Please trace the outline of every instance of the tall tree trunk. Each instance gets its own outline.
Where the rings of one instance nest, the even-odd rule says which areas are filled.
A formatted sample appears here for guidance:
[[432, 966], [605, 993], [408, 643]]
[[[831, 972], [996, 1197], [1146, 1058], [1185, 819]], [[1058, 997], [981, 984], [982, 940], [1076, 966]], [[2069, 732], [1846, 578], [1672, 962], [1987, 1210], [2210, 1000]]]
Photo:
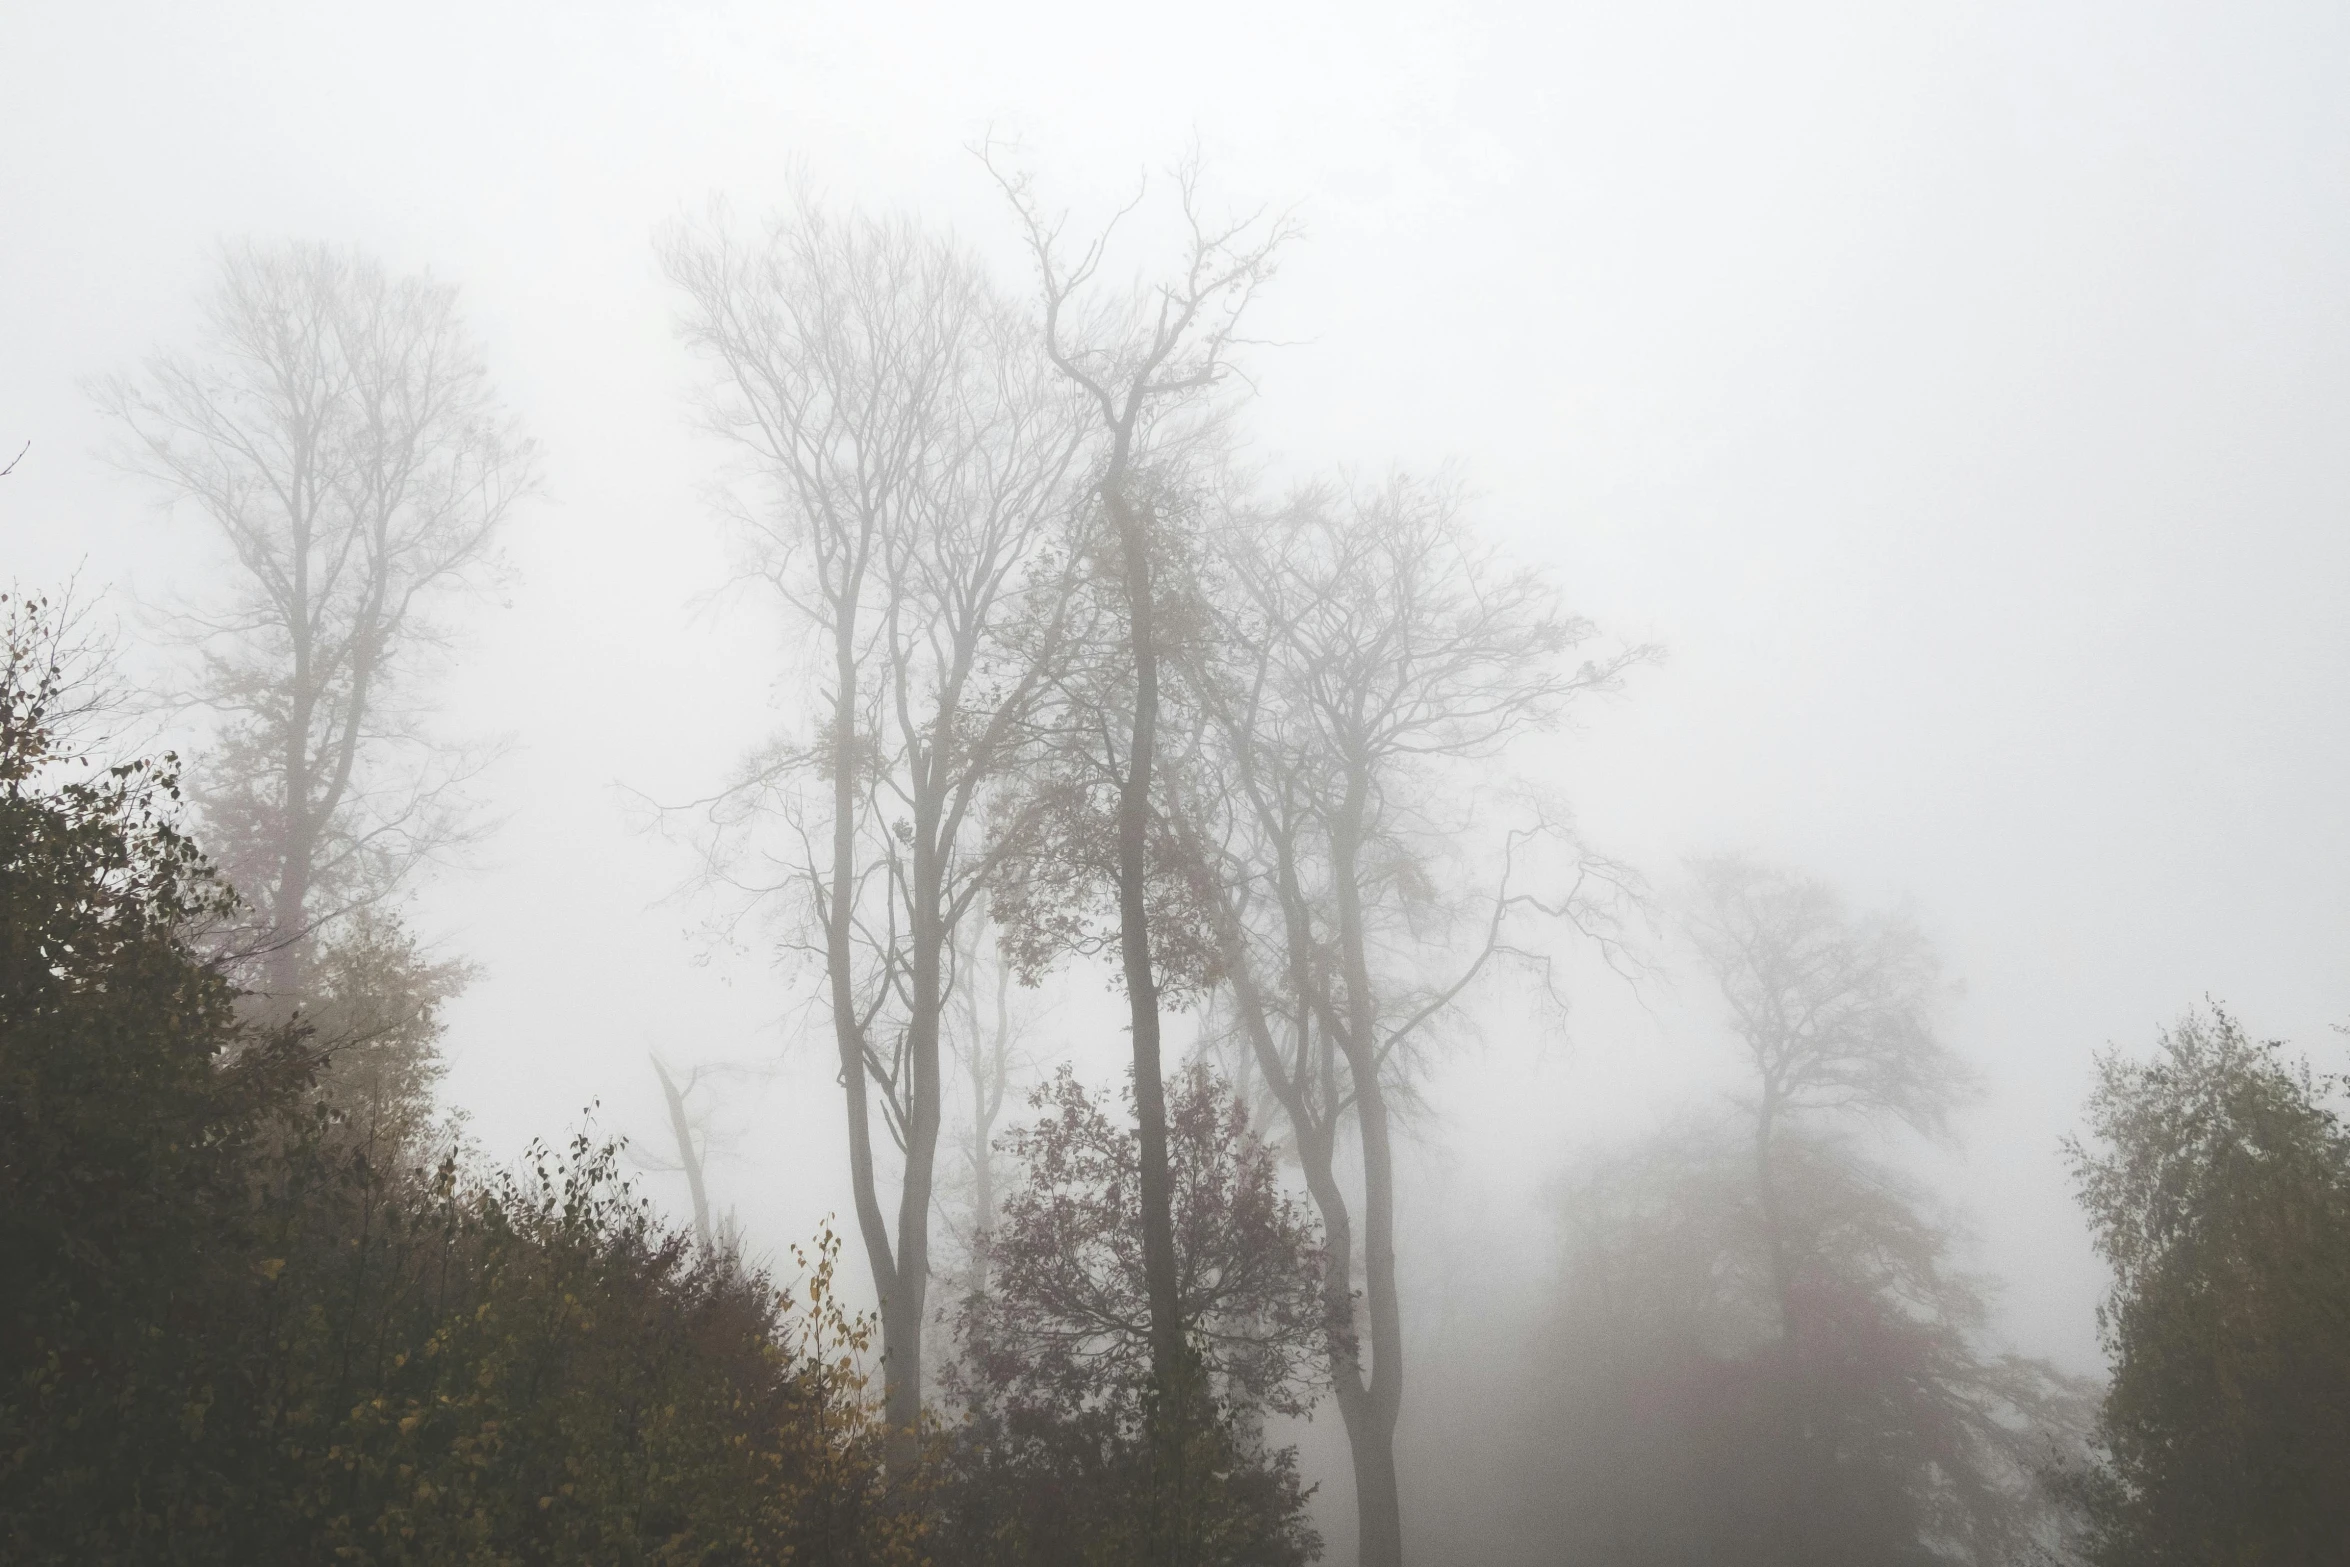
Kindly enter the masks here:
[[1361, 1567], [1400, 1567], [1403, 1557], [1394, 1436], [1400, 1413], [1404, 1367], [1395, 1256], [1392, 1132], [1376, 1038], [1377, 1012], [1371, 983], [1358, 869], [1368, 785], [1358, 772], [1351, 780], [1331, 836], [1340, 954], [1347, 994], [1337, 1041], [1347, 1060], [1361, 1140], [1364, 1188], [1364, 1287], [1371, 1351], [1371, 1372], [1360, 1401], [1360, 1418], [1346, 1420], [1355, 1459]]
[[[1239, 919], [1228, 901], [1211, 904], [1210, 914], [1239, 1020], [1261, 1070], [1293, 1128], [1300, 1170], [1323, 1223], [1326, 1255], [1325, 1308], [1334, 1331], [1329, 1350], [1333, 1391], [1348, 1439], [1357, 1493], [1360, 1562], [1395, 1567], [1401, 1562], [1400, 1495], [1392, 1445], [1400, 1407], [1400, 1317], [1395, 1298], [1390, 1130], [1387, 1109], [1370, 1047], [1359, 1056], [1349, 1040], [1369, 1037], [1374, 1022], [1354, 872], [1360, 829], [1360, 801], [1342, 815], [1333, 860], [1339, 872], [1342, 958], [1352, 996], [1364, 1000], [1342, 1019], [1323, 987], [1304, 897], [1286, 841], [1279, 857], [1279, 891], [1287, 932], [1288, 982], [1296, 997], [1297, 1048], [1294, 1063], [1283, 1062]], [[1335, 1167], [1340, 1098], [1335, 1065], [1342, 1054], [1355, 1085], [1358, 1114], [1376, 1117], [1376, 1129], [1365, 1126], [1366, 1208], [1383, 1266], [1365, 1268], [1371, 1307], [1371, 1371], [1367, 1374], [1355, 1323], [1353, 1217]], [[1205, 861], [1205, 852], [1177, 811], [1187, 852]], [[1270, 816], [1252, 784], [1253, 803], [1263, 818]], [[1324, 1019], [1320, 1045], [1313, 1044], [1316, 1015]]]
[[280, 856], [278, 884], [271, 896], [269, 946], [264, 972], [273, 1015], [279, 1020], [289, 1019], [298, 1003], [301, 980], [301, 959], [318, 827], [311, 813], [313, 788], [309, 747], [318, 698], [310, 630], [308, 529], [296, 527], [292, 564], [290, 629], [293, 664], [283, 749], [277, 848]]
[[1381, 1089], [1363, 1085], [1376, 1076], [1377, 1065], [1359, 1058], [1370, 1052], [1349, 1048], [1349, 1064], [1356, 1091], [1364, 1164], [1365, 1293], [1371, 1345], [1371, 1370], [1357, 1418], [1347, 1420], [1357, 1486], [1359, 1557], [1362, 1567], [1399, 1567], [1403, 1559], [1399, 1490], [1393, 1443], [1400, 1413], [1403, 1369], [1399, 1303], [1395, 1275], [1393, 1181], [1388, 1110]]
[[[899, 1303], [900, 1277], [876, 1189], [864, 1041], [857, 1012], [851, 963], [853, 899], [856, 885], [855, 818], [857, 801], [855, 708], [858, 685], [854, 612], [844, 601], [834, 626], [836, 670], [832, 746], [834, 820], [826, 941], [828, 981], [845, 1105], [854, 1206], [882, 1314], [885, 1410], [900, 1407], [900, 1387], [910, 1382], [918, 1404], [920, 1380], [919, 1317], [914, 1334], [905, 1335]], [[893, 1472], [902, 1473], [914, 1455], [913, 1433], [892, 1431], [887, 1456]]]
[[[1300, 1166], [1323, 1222], [1328, 1261], [1324, 1301], [1334, 1323], [1344, 1324], [1348, 1333], [1333, 1341], [1331, 1353], [1332, 1387], [1349, 1445], [1357, 1497], [1359, 1560], [1364, 1564], [1400, 1562], [1400, 1511], [1393, 1448], [1395, 1412], [1391, 1401], [1382, 1402], [1377, 1360], [1366, 1376], [1360, 1341], [1353, 1335], [1355, 1303], [1352, 1286], [1354, 1251], [1352, 1216], [1336, 1174], [1333, 1133], [1327, 1128], [1319, 1135], [1299, 1140]], [[1373, 1352], [1377, 1354], [1377, 1333], [1373, 1334]]]
[[1146, 1527], [1150, 1561], [1163, 1567], [1184, 1567], [1198, 1559], [1186, 1452], [1199, 1399], [1180, 1313], [1179, 1275], [1173, 1240], [1172, 1193], [1157, 990], [1151, 952], [1147, 895], [1152, 780], [1159, 704], [1159, 677], [1151, 565], [1150, 516], [1124, 493], [1125, 464], [1114, 462], [1103, 494], [1119, 536], [1134, 677], [1134, 709], [1116, 824], [1121, 954], [1130, 1007], [1146, 1293], [1150, 1312], [1154, 1401], [1150, 1423], [1153, 1513]]
[[1154, 619], [1149, 517], [1124, 492], [1124, 463], [1115, 463], [1102, 491], [1119, 539], [1135, 686], [1127, 768], [1118, 803], [1116, 841], [1121, 956], [1129, 1001], [1139, 1145], [1144, 1262], [1155, 1376], [1163, 1395], [1179, 1386], [1185, 1353], [1171, 1212], [1172, 1192], [1161, 1054], [1160, 1016], [1148, 925], [1147, 887], [1151, 787], [1159, 703], [1159, 671]]
[[309, 836], [291, 821], [287, 822], [279, 881], [271, 900], [269, 943], [264, 979], [273, 1016], [289, 1019], [298, 1005], [303, 976], [302, 951], [305, 942], [312, 855], [306, 840]]
[[[999, 964], [996, 970], [992, 1043], [984, 1053], [981, 1048], [976, 994], [967, 993], [970, 1043], [969, 1069], [973, 1099], [971, 1132], [973, 1190], [969, 1290], [974, 1295], [985, 1295], [989, 1282], [988, 1242], [997, 1215], [992, 1162], [992, 1129], [1001, 1111], [1008, 1073], [1007, 1054], [1010, 1028], [1009, 971]], [[964, 965], [964, 970], [976, 985], [976, 964]], [[975, 955], [978, 941], [971, 943]]]
[[904, 1128], [906, 1161], [901, 1191], [897, 1254], [897, 1292], [883, 1306], [885, 1352], [895, 1364], [885, 1381], [885, 1410], [894, 1462], [911, 1465], [916, 1455], [922, 1393], [922, 1335], [929, 1279], [929, 1237], [942, 1088], [939, 1057], [943, 999], [942, 949], [947, 938], [942, 911], [942, 855], [936, 841], [936, 808], [926, 794], [917, 809], [913, 849], [913, 907], [911, 911], [911, 994], [907, 1027], [907, 1050], [914, 1081]]

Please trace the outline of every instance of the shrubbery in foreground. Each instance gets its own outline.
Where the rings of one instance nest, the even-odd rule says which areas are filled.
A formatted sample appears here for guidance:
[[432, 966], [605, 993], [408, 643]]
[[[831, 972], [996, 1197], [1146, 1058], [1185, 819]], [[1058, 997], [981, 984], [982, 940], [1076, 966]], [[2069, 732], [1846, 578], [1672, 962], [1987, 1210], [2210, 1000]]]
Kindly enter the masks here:
[[541, 1150], [522, 1173], [481, 1177], [452, 1157], [420, 1169], [411, 1149], [339, 1112], [315, 1090], [321, 1062], [302, 1031], [240, 1022], [235, 993], [193, 944], [230, 901], [175, 823], [176, 783], [169, 761], [94, 769], [57, 753], [49, 717], [64, 685], [36, 604], [11, 616], [0, 723], [0, 1257], [0, 1557], [19, 1562], [663, 1562], [911, 1560], [915, 1519], [880, 1496], [878, 1443], [856, 1370], [865, 1335], [832, 1298], [829, 1248], [797, 1297], [656, 1223], [616, 1176], [613, 1151], [581, 1136], [560, 1157]]

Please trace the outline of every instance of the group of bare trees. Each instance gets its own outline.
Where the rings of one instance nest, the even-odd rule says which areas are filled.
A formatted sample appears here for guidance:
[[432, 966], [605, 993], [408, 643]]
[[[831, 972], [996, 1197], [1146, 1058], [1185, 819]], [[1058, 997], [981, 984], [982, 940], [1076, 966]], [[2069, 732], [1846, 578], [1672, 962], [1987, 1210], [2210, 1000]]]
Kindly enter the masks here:
[[[1295, 1153], [1328, 1239], [1327, 1366], [1354, 1449], [1365, 1562], [1402, 1560], [1394, 1438], [1403, 1389], [1403, 1330], [1395, 1263], [1396, 1099], [1466, 988], [1544, 919], [1607, 937], [1616, 880], [1574, 844], [1561, 808], [1482, 786], [1505, 742], [1615, 682], [1643, 649], [1573, 661], [1594, 633], [1538, 574], [1509, 565], [1478, 539], [1454, 486], [1404, 481], [1258, 501], [1228, 462], [1233, 356], [1243, 318], [1291, 231], [1282, 220], [1213, 221], [1189, 171], [1177, 179], [1181, 243], [1163, 275], [1130, 291], [1107, 284], [1110, 230], [1073, 242], [1021, 177], [1001, 179], [1033, 267], [1033, 298], [1015, 304], [954, 239], [801, 201], [751, 238], [722, 216], [667, 238], [662, 257], [684, 300], [681, 334], [706, 360], [705, 421], [739, 453], [741, 572], [774, 592], [815, 683], [814, 723], [768, 744], [700, 814], [710, 876], [785, 916], [786, 941], [820, 970], [839, 1063], [858, 1221], [881, 1302], [889, 1419], [911, 1437], [920, 1413], [947, 1031], [961, 1007], [978, 1141], [984, 1143], [1005, 1093], [1002, 1023], [991, 1047], [976, 1025], [979, 933], [1029, 981], [1069, 954], [1115, 954], [1129, 1013], [1143, 1279], [1154, 1377], [1163, 1391], [1197, 1380], [1183, 1328], [1167, 1146], [1162, 1016], [1176, 1006], [1212, 1011]], [[898, 1157], [894, 1230], [875, 1153], [875, 1104]]]
[[[707, 878], [778, 924], [785, 958], [818, 977], [845, 1111], [854, 1212], [879, 1304], [891, 1469], [919, 1463], [948, 1107], [961, 1095], [971, 1195], [960, 1320], [1025, 1343], [990, 1267], [998, 1209], [994, 1146], [1022, 1049], [1010, 992], [1069, 958], [1116, 955], [1131, 1049], [1132, 1147], [1073, 1082], [1055, 1090], [1067, 1127], [1012, 1138], [1015, 1149], [1058, 1148], [1101, 1177], [1090, 1245], [1135, 1276], [1110, 1281], [1039, 1250], [1067, 1216], [1021, 1186], [1021, 1287], [1053, 1293], [1063, 1272], [1136, 1310], [1069, 1314], [1072, 1334], [1135, 1333], [1109, 1360], [1148, 1368], [1158, 1493], [1185, 1496], [1186, 1411], [1243, 1385], [1199, 1340], [1226, 1263], [1183, 1254], [1184, 1192], [1246, 1192], [1304, 1283], [1279, 1301], [1282, 1409], [1299, 1408], [1293, 1356], [1308, 1340], [1351, 1443], [1362, 1562], [1401, 1567], [1405, 1532], [1395, 1444], [1407, 1383], [1397, 1252], [1398, 1146], [1419, 1077], [1479, 979], [1511, 963], [1545, 986], [1561, 941], [1615, 949], [1633, 878], [1583, 846], [1561, 801], [1512, 781], [1504, 753], [1623, 679], [1650, 649], [1607, 649], [1550, 580], [1483, 541], [1457, 482], [1403, 477], [1261, 494], [1232, 458], [1239, 329], [1292, 232], [1283, 219], [1215, 220], [1185, 169], [1169, 264], [1134, 288], [1110, 281], [1116, 225], [1074, 241], [1023, 177], [998, 174], [1032, 277], [1010, 292], [953, 236], [801, 200], [750, 232], [720, 212], [661, 241], [685, 342], [707, 367], [699, 409], [732, 452], [739, 579], [769, 596], [807, 677], [808, 709], [692, 813]], [[176, 708], [214, 726], [193, 790], [206, 840], [252, 917], [217, 939], [250, 992], [366, 1065], [362, 1097], [411, 1121], [429, 1086], [437, 1008], [465, 974], [421, 950], [396, 909], [416, 873], [476, 830], [464, 791], [483, 754], [433, 733], [422, 704], [451, 601], [496, 579], [498, 531], [538, 482], [534, 447], [500, 405], [450, 288], [320, 246], [227, 251], [197, 350], [98, 384], [125, 466], [212, 525], [235, 567], [227, 595], [157, 612], [185, 657]], [[1902, 920], [1853, 921], [1817, 883], [1726, 859], [1701, 865], [1690, 931], [1748, 1057], [1752, 1094], [1738, 1159], [1684, 1158], [1631, 1199], [1652, 1240], [1705, 1232], [1660, 1267], [1755, 1272], [1737, 1308], [1771, 1372], [1764, 1430], [1781, 1473], [1763, 1545], [1792, 1561], [1820, 1544], [1838, 1420], [1797, 1372], [1890, 1297], [1912, 1305], [1868, 1320], [1936, 1361], [1906, 1462], [1941, 1475], [1936, 1529], [2017, 1543], [2015, 1410], [2055, 1409], [2065, 1392], [2032, 1367], [1969, 1358], [1979, 1301], [1944, 1265], [1940, 1233], [1823, 1127], [1858, 1116], [1935, 1133], [1963, 1075], [1934, 1032], [1934, 956]], [[1171, 1147], [1163, 1022], [1180, 1010], [1251, 1101], [1264, 1140], [1195, 1059], [1183, 1090], [1185, 1152]], [[690, 1100], [700, 1077], [656, 1063], [703, 1247], [723, 1249]], [[1198, 1148], [1225, 1148], [1246, 1182], [1178, 1179]], [[1267, 1146], [1293, 1161], [1316, 1223], [1273, 1191]], [[1185, 1528], [1145, 1518], [1138, 1538], [1183, 1561]]]

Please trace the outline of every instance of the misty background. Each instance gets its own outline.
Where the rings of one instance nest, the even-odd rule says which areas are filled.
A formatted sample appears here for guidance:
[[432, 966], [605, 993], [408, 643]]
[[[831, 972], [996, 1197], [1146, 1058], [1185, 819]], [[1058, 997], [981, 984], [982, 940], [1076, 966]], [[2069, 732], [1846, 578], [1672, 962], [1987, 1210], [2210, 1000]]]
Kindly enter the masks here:
[[[1170, 15], [1082, 7], [410, 6], [368, 18], [301, 6], [22, 6], [0, 106], [0, 445], [33, 444], [0, 496], [10, 574], [114, 589], [119, 611], [202, 585], [217, 546], [194, 514], [169, 519], [95, 455], [106, 433], [80, 384], [186, 338], [222, 239], [327, 239], [456, 283], [499, 388], [544, 446], [548, 489], [504, 534], [512, 582], [464, 615], [446, 727], [513, 741], [484, 786], [503, 825], [419, 894], [416, 928], [485, 971], [451, 1010], [443, 1097], [497, 1157], [574, 1124], [582, 1107], [660, 1152], [667, 1132], [647, 1057], [742, 1064], [714, 1117], [713, 1195], [771, 1253], [848, 1207], [830, 1045], [751, 927], [742, 951], [712, 943], [681, 846], [647, 830], [645, 805], [705, 795], [794, 702], [771, 613], [725, 597], [723, 531], [701, 496], [722, 455], [688, 426], [689, 370], [650, 238], [718, 196], [757, 216], [803, 180], [831, 201], [950, 222], [1012, 281], [1026, 276], [1003, 202], [967, 148], [992, 130], [1089, 224], [1196, 139], [1219, 195], [1295, 208], [1305, 227], [1253, 320], [1249, 459], [1273, 474], [1459, 466], [1482, 524], [1614, 638], [1668, 649], [1541, 754], [1593, 843], [1668, 885], [1687, 855], [1733, 846], [1806, 869], [1870, 907], [1907, 900], [1965, 987], [1945, 1035], [1986, 1081], [1931, 1178], [1974, 1219], [1979, 1265], [2003, 1281], [1996, 1335], [2073, 1370], [2095, 1369], [2096, 1265], [2059, 1154], [2103, 1044], [2136, 1047], [2206, 993], [2334, 1065], [2350, 1010], [2350, 617], [2349, 15], [2319, 5], [1409, 7], [1205, 4]], [[1573, 971], [1563, 1021], [1494, 988], [1431, 1081], [1404, 1188], [1407, 1308], [1421, 1356], [1406, 1448], [1445, 1439], [1437, 1379], [1455, 1351], [1506, 1333], [1556, 1262], [1522, 1242], [1556, 1172], [1725, 1077], [1717, 1007], [1684, 965], [1631, 987], [1594, 964]], [[1031, 1047], [1108, 1080], [1122, 1048], [1103, 970], [1065, 969]], [[1334, 1558], [1345, 1557], [1342, 1446], [1306, 1448]], [[682, 1212], [683, 1179], [651, 1172], [646, 1189]]]

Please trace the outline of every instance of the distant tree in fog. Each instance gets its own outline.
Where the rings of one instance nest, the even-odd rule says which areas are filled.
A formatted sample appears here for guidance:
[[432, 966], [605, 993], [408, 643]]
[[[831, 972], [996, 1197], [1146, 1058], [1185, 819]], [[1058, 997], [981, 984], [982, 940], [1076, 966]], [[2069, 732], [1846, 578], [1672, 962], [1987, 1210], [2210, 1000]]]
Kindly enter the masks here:
[[[1552, 809], [1507, 807], [1492, 772], [1511, 739], [1554, 722], [1578, 696], [1612, 687], [1646, 649], [1569, 662], [1595, 628], [1565, 610], [1555, 587], [1535, 572], [1510, 565], [1470, 530], [1452, 487], [1399, 480], [1358, 494], [1309, 492], [1274, 510], [1234, 509], [1199, 554], [1205, 628], [1186, 678], [1211, 748], [1176, 819], [1199, 869], [1225, 1005], [1241, 1051], [1279, 1111], [1330, 1241], [1329, 1310], [1352, 1326], [1359, 1310], [1351, 1281], [1361, 1264], [1363, 1331], [1335, 1336], [1331, 1374], [1354, 1460], [1363, 1562], [1388, 1567], [1402, 1559], [1402, 1527], [1394, 1442], [1404, 1391], [1402, 1311], [1396, 1277], [1394, 1124], [1420, 1058], [1464, 990], [1539, 917], [1606, 934], [1619, 874], [1577, 848]], [[1499, 826], [1494, 869], [1482, 879], [1461, 849]], [[1346, 1165], [1349, 1139], [1360, 1152], [1359, 1189]]]
[[970, 1200], [961, 1238], [967, 1254], [966, 1290], [983, 1294], [988, 1286], [987, 1239], [995, 1227], [998, 1209], [996, 1128], [1006, 1106], [1016, 1067], [1016, 1024], [1011, 993], [1015, 978], [1013, 966], [994, 951], [993, 930], [983, 916], [968, 921], [959, 933], [956, 960], [958, 978], [949, 1043], [964, 1076], [969, 1119], [962, 1138]]
[[1728, 1119], [1702, 1121], [1587, 1169], [1565, 1192], [1563, 1289], [1544, 1354], [1557, 1369], [1544, 1391], [1556, 1429], [1545, 1471], [1526, 1478], [1570, 1559], [1598, 1564], [1743, 1562], [1765, 1567], [2024, 1562], [2063, 1543], [2064, 1523], [2042, 1471], [2077, 1451], [2087, 1409], [2083, 1390], [2041, 1364], [1985, 1348], [1986, 1288], [1955, 1265], [1952, 1222], [1853, 1140], [1873, 1120], [1937, 1132], [1966, 1076], [1936, 1030], [1944, 986], [1932, 947], [1905, 917], [1852, 914], [1828, 887], [1797, 874], [1727, 857], [1698, 865], [1689, 924], [1743, 1055], [1742, 1087]]
[[707, 1068], [698, 1066], [690, 1070], [681, 1085], [657, 1054], [650, 1059], [663, 1095], [668, 1122], [677, 1153], [676, 1163], [646, 1161], [650, 1168], [675, 1171], [687, 1177], [695, 1241], [706, 1250], [722, 1244], [721, 1229], [714, 1224], [706, 1179], [708, 1137], [690, 1107], [690, 1099], [709, 1073]]
[[[1588, 1164], [1562, 1191], [1562, 1286], [1535, 1357], [1540, 1408], [1501, 1414], [1531, 1419], [1541, 1460], [1516, 1474], [1524, 1532], [1550, 1542], [1553, 1558], [1604, 1567], [1743, 1563], [1758, 1567], [1873, 1567], [1887, 1563], [2021, 1564], [2045, 1559], [2068, 1538], [2067, 1518], [2045, 1482], [2050, 1465], [2077, 1454], [2089, 1407], [2086, 1391], [2042, 1364], [1985, 1347], [1988, 1288], [1956, 1265], [1952, 1223], [1913, 1187], [1820, 1128], [1783, 1132], [1775, 1150], [1776, 1212], [1764, 1215], [1746, 1126], [1694, 1120], [1633, 1150]], [[1793, 1254], [1783, 1296], [1780, 1258]]]
[[1915, 923], [1900, 915], [1851, 916], [1834, 890], [1815, 880], [1731, 855], [1698, 863], [1688, 930], [1725, 1004], [1749, 1067], [1756, 1182], [1783, 1338], [1792, 1343], [1800, 1331], [1794, 1299], [1795, 1242], [1781, 1224], [1781, 1144], [1826, 1117], [1891, 1118], [1922, 1132], [1938, 1132], [1967, 1078], [1957, 1059], [1936, 1035], [1936, 1015], [1945, 998], [1938, 957]]
[[363, 905], [333, 923], [315, 943], [304, 969], [300, 1016], [322, 1054], [322, 1092], [348, 1114], [353, 1134], [374, 1143], [387, 1157], [394, 1148], [415, 1148], [430, 1126], [442, 1063], [439, 1049], [446, 1005], [463, 991], [477, 970], [467, 960], [430, 954], [390, 908]]
[[429, 731], [422, 687], [447, 632], [435, 611], [495, 578], [497, 532], [537, 481], [536, 449], [501, 405], [452, 287], [422, 276], [396, 277], [365, 255], [319, 244], [231, 247], [204, 302], [203, 331], [193, 352], [163, 354], [93, 387], [99, 406], [119, 424], [118, 460], [172, 506], [192, 506], [227, 545], [228, 578], [214, 594], [189, 594], [163, 624], [196, 658], [187, 700], [218, 723], [190, 783], [207, 849], [259, 917], [248, 981], [283, 1007], [319, 1002], [321, 951], [360, 911], [378, 911], [334, 964], [329, 991], [348, 1004], [352, 985], [372, 986], [374, 1016], [338, 1022], [312, 1010], [321, 1041], [398, 1075], [396, 1041], [429, 1046], [432, 1010], [463, 980], [460, 969], [426, 959], [384, 906], [421, 865], [474, 831], [461, 791], [482, 757]]
[[2098, 1428], [2110, 1465], [2086, 1475], [2082, 1490], [2097, 1536], [2093, 1557], [2102, 1564], [2337, 1561], [2350, 1545], [2350, 1136], [2340, 1109], [2343, 1084], [2246, 1037], [2236, 1019], [2216, 1008], [2166, 1029], [2150, 1062], [2106, 1054], [2088, 1110], [2089, 1140], [2068, 1145], [2083, 1203], [2116, 1283], [2098, 1318], [2113, 1372]]
[[[1051, 666], [1080, 426], [1034, 335], [960, 244], [902, 222], [828, 214], [805, 198], [754, 240], [738, 237], [723, 220], [666, 238], [662, 262], [685, 299], [679, 332], [712, 369], [702, 406], [707, 425], [736, 448], [756, 494], [736, 511], [743, 579], [773, 592], [797, 637], [814, 645], [814, 732], [781, 736], [751, 758], [733, 785], [704, 804], [704, 844], [711, 878], [794, 919], [792, 945], [821, 965], [845, 1100], [855, 1212], [881, 1306], [887, 1410], [899, 1470], [913, 1463], [923, 1381], [921, 1336], [932, 1266], [931, 1227], [944, 1090], [940, 1043], [956, 982], [956, 938], [984, 889], [983, 814]], [[904, 1156], [893, 1234], [875, 1173], [874, 1099], [886, 1132]]]

